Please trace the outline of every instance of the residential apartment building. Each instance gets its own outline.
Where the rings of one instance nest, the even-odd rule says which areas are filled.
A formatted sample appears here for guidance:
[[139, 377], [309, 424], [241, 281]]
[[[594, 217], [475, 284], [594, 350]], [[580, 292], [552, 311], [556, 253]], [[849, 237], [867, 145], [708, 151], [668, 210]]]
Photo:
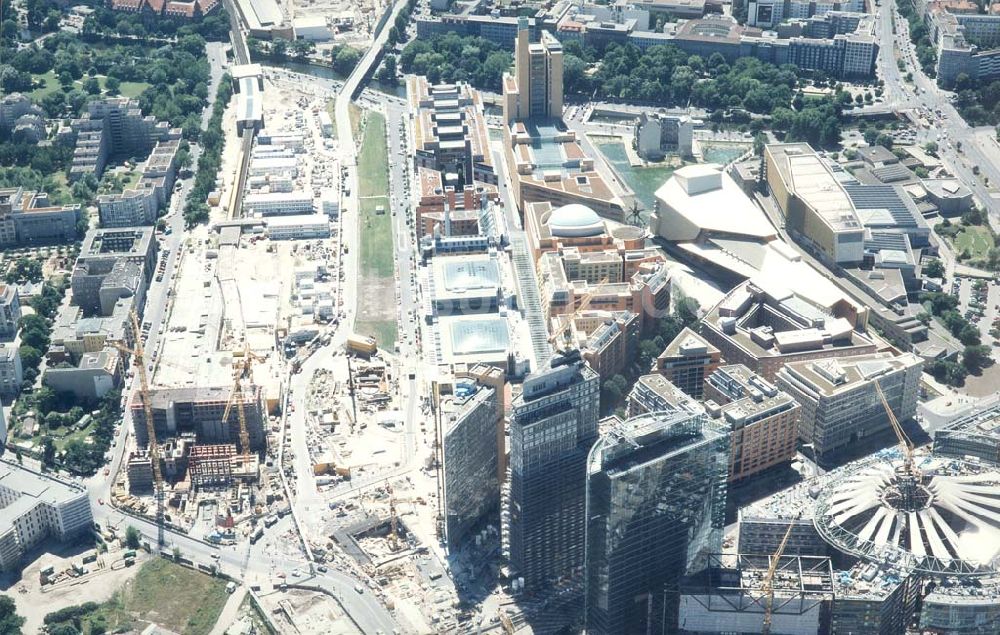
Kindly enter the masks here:
[[180, 148], [178, 139], [169, 139], [157, 142], [141, 168], [142, 175], [136, 186], [119, 194], [105, 195], [98, 197], [99, 215], [102, 227], [109, 228], [113, 227], [117, 228], [150, 225], [155, 223], [160, 209], [167, 204], [173, 189], [176, 172], [176, 156]]
[[692, 413], [703, 413], [704, 407], [661, 375], [656, 373], [640, 376], [628, 395], [626, 407], [626, 413], [628, 417], [636, 417], [643, 414], [661, 412], [675, 412], [680, 411]]
[[703, 397], [705, 379], [719, 367], [721, 356], [719, 349], [686, 326], [667, 346], [656, 359], [656, 371], [681, 390], [692, 397], [699, 400]]
[[777, 374], [777, 386], [789, 394], [802, 406], [799, 435], [803, 442], [812, 444], [817, 460], [822, 461], [834, 452], [848, 447], [868, 437], [891, 432], [889, 417], [877, 393], [876, 381], [884, 394], [897, 419], [902, 423], [915, 415], [923, 360], [911, 353], [896, 356], [888, 352], [849, 357], [787, 363]]
[[743, 481], [770, 468], [792, 461], [795, 457], [800, 406], [792, 397], [740, 364], [720, 367], [705, 379], [705, 408], [710, 416], [723, 422], [731, 432], [731, 450], [729, 460], [729, 481], [734, 482]]
[[20, 393], [23, 380], [23, 373], [19, 349], [20, 343], [19, 339], [12, 342], [0, 343], [0, 397], [7, 399], [11, 398]]
[[703, 414], [658, 412], [611, 423], [592, 448], [587, 459], [586, 496], [586, 632], [598, 635], [617, 635], [623, 633], [644, 633], [655, 635], [676, 632], [677, 597], [674, 590], [681, 577], [706, 567], [708, 555], [719, 551], [725, 520], [726, 478], [729, 433], [721, 422], [710, 420]]
[[154, 230], [152, 226], [119, 228], [93, 229], [86, 234], [71, 277], [72, 302], [83, 310], [85, 315], [110, 315], [119, 299], [134, 295], [137, 303], [135, 308], [141, 312], [146, 289], [155, 269], [157, 244], [154, 238]]
[[0, 339], [6, 339], [13, 338], [17, 333], [19, 327], [18, 324], [21, 317], [21, 309], [19, 296], [16, 286], [11, 284], [0, 284]]
[[673, 152], [682, 157], [691, 157], [693, 152], [693, 134], [695, 127], [703, 123], [685, 114], [655, 113], [642, 112], [636, 121], [635, 126], [635, 142], [637, 154], [648, 160], [660, 160], [664, 157], [666, 152]]
[[0, 571], [9, 572], [19, 571], [24, 555], [46, 539], [52, 538], [61, 542], [66, 542], [83, 537], [93, 529], [93, 519], [88, 493], [84, 488], [66, 483], [5, 460], [0, 460]]
[[544, 589], [549, 581], [579, 575], [584, 564], [585, 496], [587, 453], [597, 437], [600, 386], [597, 374], [583, 363], [578, 354], [550, 358], [548, 366], [525, 378], [522, 393], [513, 399], [510, 418], [510, 497], [505, 530], [505, 547], [511, 567], [524, 582], [524, 589], [529, 592]]
[[0, 248], [70, 241], [76, 239], [81, 210], [80, 205], [53, 205], [49, 202], [47, 194], [33, 191], [26, 191], [21, 187], [0, 189]]

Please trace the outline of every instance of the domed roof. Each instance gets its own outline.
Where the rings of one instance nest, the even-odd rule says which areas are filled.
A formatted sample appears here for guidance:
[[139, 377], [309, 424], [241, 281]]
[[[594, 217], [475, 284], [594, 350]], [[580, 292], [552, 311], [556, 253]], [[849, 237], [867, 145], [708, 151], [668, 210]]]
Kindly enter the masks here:
[[604, 223], [597, 213], [585, 205], [579, 204], [569, 204], [553, 210], [550, 214], [547, 222], [551, 234], [556, 237], [582, 237], [598, 235], [605, 231]]

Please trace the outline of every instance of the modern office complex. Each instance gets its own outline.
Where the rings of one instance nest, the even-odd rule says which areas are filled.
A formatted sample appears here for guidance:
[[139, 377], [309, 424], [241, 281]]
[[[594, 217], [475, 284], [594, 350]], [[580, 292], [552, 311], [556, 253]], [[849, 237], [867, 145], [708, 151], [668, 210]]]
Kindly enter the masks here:
[[49, 537], [64, 542], [83, 536], [93, 528], [93, 518], [87, 491], [82, 487], [71, 485], [4, 460], [0, 460], [0, 572], [15, 571], [20, 567], [22, 558], [28, 551]]
[[724, 425], [701, 414], [655, 412], [611, 424], [590, 451], [587, 466], [586, 549], [586, 612], [587, 632], [597, 634], [644, 633], [661, 634], [675, 631], [677, 586], [681, 577], [706, 567], [708, 554], [721, 548], [721, 531], [724, 526], [729, 434]]
[[897, 419], [902, 422], [912, 418], [915, 414], [923, 361], [909, 352], [898, 356], [887, 352], [858, 356], [791, 362], [778, 371], [776, 384], [802, 405], [799, 435], [803, 442], [811, 444], [818, 461], [830, 460], [828, 456], [866, 438], [890, 433], [889, 418], [877, 393], [876, 382], [884, 394]]
[[562, 118], [563, 98], [563, 52], [561, 43], [549, 32], [542, 32], [538, 42], [532, 43], [527, 16], [519, 19], [515, 50], [515, 74], [503, 76], [503, 116], [507, 123], [536, 119], [558, 119]]
[[702, 399], [704, 392], [705, 379], [720, 366], [720, 350], [686, 326], [667, 346], [656, 359], [656, 371], [677, 387], [695, 399]]
[[742, 481], [767, 469], [790, 462], [795, 456], [800, 406], [787, 394], [740, 364], [719, 367], [705, 381], [705, 407], [709, 415], [722, 421], [731, 430], [731, 450], [729, 468], [729, 481]]
[[89, 231], [85, 237], [71, 277], [72, 301], [87, 314], [108, 315], [111, 308], [124, 291], [118, 292], [119, 288], [128, 286], [136, 297], [142, 297], [155, 269], [157, 244], [153, 237], [154, 231], [151, 226], [110, 229], [94, 229]]
[[635, 124], [635, 138], [636, 150], [639, 155], [648, 160], [661, 160], [667, 152], [675, 153], [683, 157], [691, 157], [693, 152], [693, 134], [695, 127], [703, 123], [684, 114], [650, 113], [643, 112], [638, 118]]
[[444, 501], [445, 534], [449, 549], [458, 550], [473, 532], [484, 527], [489, 522], [499, 526], [500, 484], [498, 468], [503, 447], [498, 447], [498, 421], [502, 441], [502, 393], [469, 377], [455, 379], [451, 387], [451, 394], [442, 397], [440, 404]]
[[578, 354], [551, 357], [548, 366], [525, 378], [522, 393], [513, 399], [510, 422], [510, 497], [506, 528], [509, 562], [517, 577], [523, 578], [525, 591], [542, 590], [548, 582], [578, 576], [584, 563], [585, 495], [587, 454], [598, 435], [599, 379], [596, 373], [584, 364]]
[[1000, 404], [995, 404], [982, 410], [976, 411], [961, 417], [936, 430], [933, 435], [934, 441], [934, 450], [936, 454], [958, 457], [975, 457], [982, 460], [1000, 464]]
[[[996, 464], [917, 452], [910, 468], [897, 450], [886, 450], [800, 483], [739, 510], [739, 553], [744, 554], [772, 554], [784, 536], [790, 522], [794, 527], [784, 554], [828, 555], [848, 568], [834, 572], [833, 600], [829, 608], [826, 628], [797, 631], [813, 623], [790, 624], [791, 632], [904, 634], [916, 619], [928, 631], [947, 633], [992, 633], [997, 623], [999, 543], [984, 537], [994, 535], [1000, 501], [997, 492], [1000, 475]], [[720, 620], [718, 632], [731, 631]], [[701, 615], [702, 608], [695, 606], [693, 615]]]
[[[781, 367], [791, 362], [852, 356], [876, 352], [874, 343], [857, 330], [865, 323], [867, 313], [846, 296], [837, 294], [808, 297], [798, 294], [799, 280], [780, 281], [760, 276], [737, 286], [709, 311], [699, 325], [700, 336], [720, 350], [721, 356], [729, 364], [742, 364], [768, 381], [775, 381]], [[796, 290], [790, 291], [786, 283], [797, 285]], [[817, 289], [802, 290], [815, 293]]]
[[934, 2], [917, 2], [918, 7], [924, 8], [924, 20], [928, 27], [930, 37], [937, 50], [937, 83], [945, 87], [952, 87], [960, 74], [964, 74], [971, 79], [988, 82], [1000, 76], [1000, 15], [994, 12], [987, 14], [979, 13], [977, 6], [974, 11], [963, 10], [954, 3]]

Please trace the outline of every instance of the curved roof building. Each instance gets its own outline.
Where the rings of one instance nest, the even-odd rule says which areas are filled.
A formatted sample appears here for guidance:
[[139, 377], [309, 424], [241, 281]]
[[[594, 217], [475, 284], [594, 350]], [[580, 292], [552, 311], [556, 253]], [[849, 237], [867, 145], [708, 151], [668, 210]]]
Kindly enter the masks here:
[[552, 237], [582, 237], [595, 236], [605, 233], [605, 223], [592, 209], [584, 205], [576, 203], [571, 203], [558, 208], [543, 216], [543, 221], [548, 227]]

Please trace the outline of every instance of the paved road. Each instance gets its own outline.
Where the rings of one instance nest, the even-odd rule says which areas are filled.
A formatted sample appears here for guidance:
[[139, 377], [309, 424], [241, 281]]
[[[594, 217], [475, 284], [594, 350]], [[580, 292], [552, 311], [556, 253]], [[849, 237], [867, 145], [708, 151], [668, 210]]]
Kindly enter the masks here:
[[[878, 59], [878, 73], [885, 83], [886, 104], [897, 111], [909, 110], [927, 118], [930, 124], [928, 128], [918, 130], [918, 142], [935, 141], [939, 146], [939, 156], [954, 175], [973, 192], [978, 201], [989, 213], [991, 223], [996, 230], [1000, 230], [1000, 200], [993, 198], [991, 188], [983, 182], [986, 178], [993, 187], [1000, 185], [1000, 165], [994, 160], [1000, 148], [987, 146], [994, 142], [983, 129], [971, 127], [960, 116], [949, 100], [951, 94], [938, 88], [935, 82], [921, 71], [913, 45], [909, 42], [908, 23], [897, 11], [895, 0], [886, 0], [879, 11], [880, 51]], [[893, 48], [900, 50], [907, 71], [899, 72]], [[912, 73], [913, 83], [907, 83], [904, 78], [906, 72]], [[896, 35], [892, 33], [892, 15], [895, 15]], [[977, 165], [980, 175], [972, 173]]]

